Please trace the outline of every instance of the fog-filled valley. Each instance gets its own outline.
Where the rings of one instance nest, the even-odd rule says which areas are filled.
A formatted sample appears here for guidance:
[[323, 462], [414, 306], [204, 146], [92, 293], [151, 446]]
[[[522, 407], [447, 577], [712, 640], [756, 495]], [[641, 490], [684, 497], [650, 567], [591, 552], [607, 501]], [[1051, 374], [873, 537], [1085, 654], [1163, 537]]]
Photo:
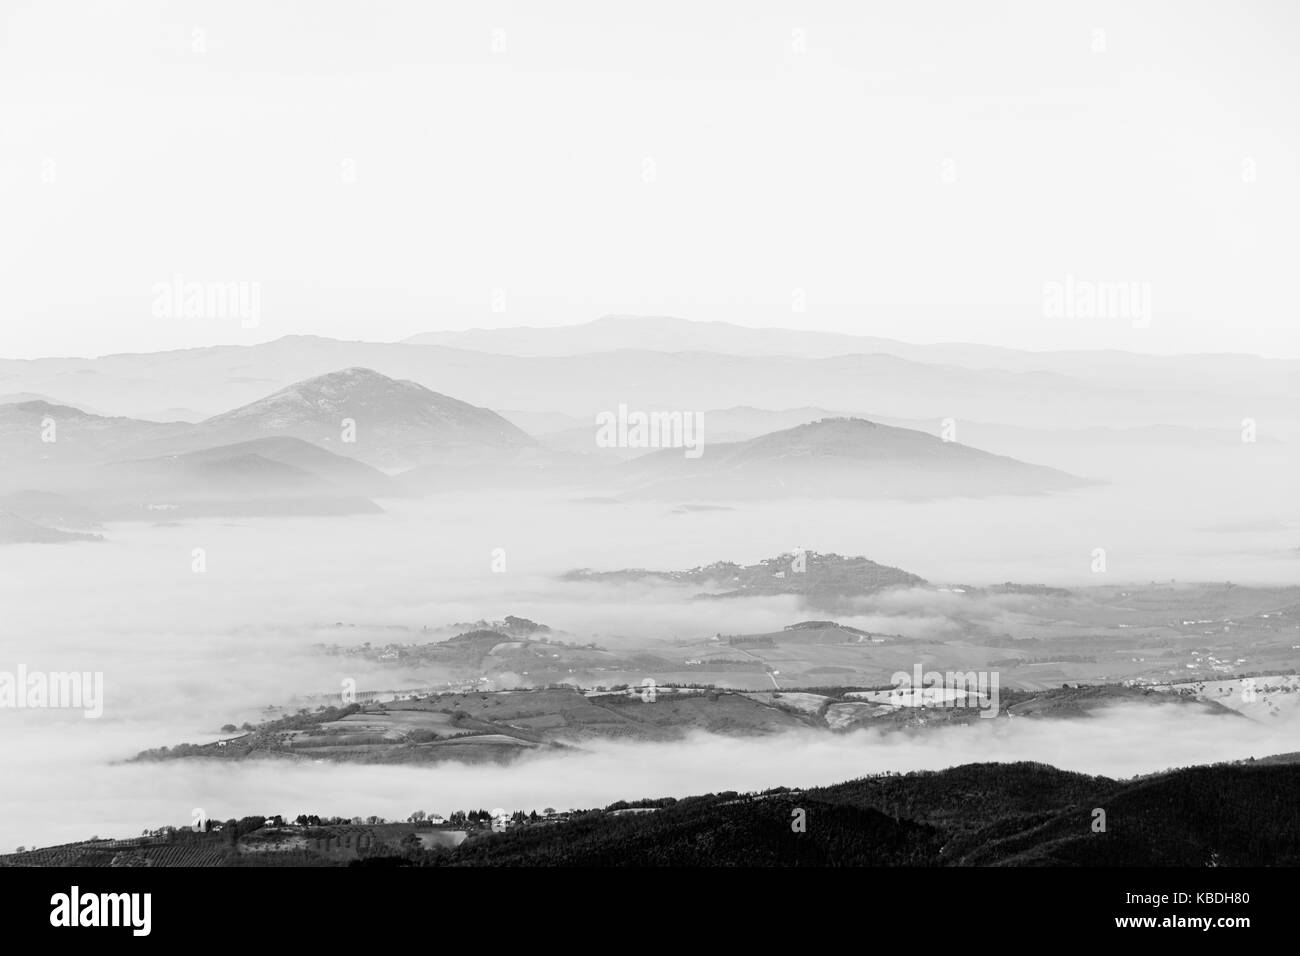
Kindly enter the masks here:
[[[507, 763], [445, 761], [421, 767], [303, 759], [125, 761], [150, 748], [218, 741], [224, 725], [239, 725], [339, 695], [341, 686], [397, 691], [465, 680], [465, 674], [358, 654], [322, 654], [321, 646], [429, 642], [455, 633], [454, 625], [518, 615], [633, 662], [639, 653], [681, 659], [680, 646], [725, 635], [777, 632], [798, 621], [829, 617], [846, 626], [926, 644], [924, 653], [899, 645], [894, 660], [922, 660], [941, 669], [978, 662], [960, 649], [975, 627], [1024, 640], [1046, 632], [1049, 615], [1032, 595], [974, 593], [1005, 582], [1072, 590], [1158, 584], [1168, 588], [1169, 620], [1198, 616], [1178, 611], [1183, 586], [1290, 587], [1300, 564], [1300, 516], [1294, 502], [1295, 446], [1278, 438], [1244, 443], [1234, 430], [1171, 448], [1049, 428], [1043, 441], [1009, 430], [988, 450], [1091, 479], [1088, 485], [1040, 493], [923, 498], [769, 495], [697, 503], [636, 497], [593, 444], [581, 482], [524, 474], [507, 488], [452, 488], [374, 497], [374, 513], [265, 515], [239, 508], [224, 514], [152, 512], [138, 519], [82, 523], [103, 539], [0, 547], [3, 659], [45, 671], [103, 672], [103, 716], [91, 720], [66, 709], [13, 710], [3, 715], [0, 848], [134, 834], [152, 825], [187, 822], [194, 807], [226, 819], [254, 812], [404, 815], [416, 807], [584, 807], [639, 797], [825, 784], [886, 770], [933, 769], [976, 760], [1039, 760], [1067, 769], [1121, 776], [1296, 750], [1300, 712], [1290, 706], [1266, 719], [1180, 713], [1121, 702], [1085, 716], [969, 723], [895, 734], [860, 723], [832, 735], [803, 728], [759, 735], [721, 735], [693, 728], [676, 741], [588, 739], [560, 752], [534, 752]], [[864, 557], [918, 576], [927, 584], [853, 594], [828, 614], [795, 592], [698, 600], [694, 588], [662, 580], [576, 581], [562, 577], [573, 569], [674, 571], [726, 561], [743, 565], [802, 550]], [[779, 685], [770, 663], [752, 674], [701, 673], [703, 683], [752, 691]], [[485, 688], [533, 687], [535, 678], [497, 668]], [[22, 460], [22, 484], [34, 487], [42, 458]], [[637, 685], [641, 673], [630, 663], [605, 681]]]
[[895, 915], [942, 897], [949, 925], [1020, 941], [1157, 927], [1198, 931], [1289, 926], [1275, 874], [1300, 865], [1300, 292], [1291, 276], [1300, 251], [1300, 7], [1268, 0], [1245, 5], [823, 2], [385, 4], [70, 0], [0, 8], [0, 917], [20, 933], [237, 943], [374, 946], [373, 919], [302, 919], [345, 892], [351, 914], [407, 913], [481, 894], [580, 919], [603, 939], [590, 917], [625, 915], [633, 881], [671, 879], [681, 901], [765, 894], [786, 878], [825, 915], [857, 914], [864, 875], [873, 889], [872, 943], [919, 934]]

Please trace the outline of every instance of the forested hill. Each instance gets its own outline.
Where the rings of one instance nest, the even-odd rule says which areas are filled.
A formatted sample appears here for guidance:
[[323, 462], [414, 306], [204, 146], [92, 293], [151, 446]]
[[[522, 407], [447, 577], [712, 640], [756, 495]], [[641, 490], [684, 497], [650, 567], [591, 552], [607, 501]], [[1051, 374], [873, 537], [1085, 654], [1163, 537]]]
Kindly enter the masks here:
[[405, 823], [301, 814], [293, 820], [259, 814], [204, 827], [164, 827], [135, 839], [92, 840], [0, 856], [0, 866], [797, 866], [1300, 866], [1300, 755], [1292, 754], [1239, 763], [1195, 767], [1123, 781], [1062, 771], [1040, 763], [972, 764], [941, 771], [873, 776], [823, 788], [636, 800], [589, 811], [513, 811], [505, 821], [486, 810], [452, 812], [446, 819], [416, 813]]
[[1172, 866], [1297, 865], [1300, 861], [1300, 764], [1239, 764], [1196, 767], [1127, 782], [1064, 772], [1043, 764], [971, 764], [939, 772], [875, 777], [812, 790], [754, 795], [720, 794], [662, 803], [653, 813], [591, 813], [558, 825], [523, 828], [464, 843], [454, 851], [428, 854], [419, 862], [448, 865], [762, 865], [905, 866], [913, 865]]

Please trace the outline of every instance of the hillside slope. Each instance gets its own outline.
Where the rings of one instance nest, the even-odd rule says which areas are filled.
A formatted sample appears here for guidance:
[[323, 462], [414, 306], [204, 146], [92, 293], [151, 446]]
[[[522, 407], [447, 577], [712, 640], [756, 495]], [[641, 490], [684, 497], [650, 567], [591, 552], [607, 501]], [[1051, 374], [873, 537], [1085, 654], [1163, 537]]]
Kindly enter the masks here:
[[632, 497], [679, 500], [702, 499], [725, 500], [797, 497], [892, 498], [908, 499], [1036, 494], [1082, 487], [1090, 482], [1065, 473], [992, 454], [913, 430], [882, 425], [861, 418], [826, 419], [734, 443], [706, 444], [700, 458], [687, 458], [681, 449], [664, 449], [618, 466]]
[[236, 442], [271, 436], [293, 436], [382, 467], [402, 468], [440, 459], [450, 450], [519, 449], [535, 445], [529, 436], [494, 412], [438, 393], [410, 381], [392, 379], [371, 369], [352, 367], [301, 381], [254, 402], [205, 420], [198, 428], [213, 440]]

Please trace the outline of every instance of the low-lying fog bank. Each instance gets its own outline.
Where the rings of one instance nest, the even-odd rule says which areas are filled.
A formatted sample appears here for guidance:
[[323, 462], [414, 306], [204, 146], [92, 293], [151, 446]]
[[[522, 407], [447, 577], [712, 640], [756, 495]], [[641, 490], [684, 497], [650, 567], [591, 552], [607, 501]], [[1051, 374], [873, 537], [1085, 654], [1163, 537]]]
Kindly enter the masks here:
[[163, 727], [123, 724], [92, 735], [71, 723], [36, 722], [19, 736], [7, 736], [0, 750], [7, 777], [0, 791], [0, 849], [74, 841], [92, 836], [132, 836], [146, 827], [187, 825], [196, 807], [219, 819], [259, 813], [383, 816], [402, 820], [415, 810], [572, 808], [602, 806], [620, 799], [822, 785], [877, 772], [937, 769], [970, 762], [1032, 760], [1071, 770], [1123, 778], [1193, 764], [1262, 756], [1295, 750], [1300, 725], [1266, 725], [1238, 718], [1192, 714], [1180, 708], [1120, 705], [1087, 719], [980, 722], [914, 734], [796, 732], [765, 738], [729, 738], [701, 735], [673, 744], [593, 743], [578, 752], [525, 759], [507, 766], [445, 764], [422, 768], [252, 761], [109, 765], [107, 759], [130, 751], [141, 734], [165, 734]]

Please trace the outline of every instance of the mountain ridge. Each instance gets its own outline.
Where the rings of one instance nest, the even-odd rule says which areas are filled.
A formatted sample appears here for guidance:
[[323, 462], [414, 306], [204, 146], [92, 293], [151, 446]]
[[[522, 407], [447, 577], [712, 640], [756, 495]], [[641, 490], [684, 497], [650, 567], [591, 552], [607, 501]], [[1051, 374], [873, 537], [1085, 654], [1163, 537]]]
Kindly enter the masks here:
[[664, 499], [746, 499], [803, 496], [912, 498], [979, 497], [1001, 494], [1036, 494], [1080, 488], [1095, 482], [1053, 469], [994, 454], [921, 432], [850, 417], [822, 419], [734, 443], [706, 444], [698, 459], [689, 459], [678, 449], [661, 449], [618, 465], [619, 472], [628, 480], [630, 497]]
[[197, 426], [208, 433], [223, 435], [291, 435], [325, 447], [334, 447], [374, 464], [412, 466], [428, 459], [434, 446], [463, 445], [487, 445], [505, 447], [530, 447], [536, 443], [530, 436], [492, 411], [434, 391], [413, 381], [392, 378], [365, 367], [353, 366], [297, 382], [256, 401], [206, 419]]

